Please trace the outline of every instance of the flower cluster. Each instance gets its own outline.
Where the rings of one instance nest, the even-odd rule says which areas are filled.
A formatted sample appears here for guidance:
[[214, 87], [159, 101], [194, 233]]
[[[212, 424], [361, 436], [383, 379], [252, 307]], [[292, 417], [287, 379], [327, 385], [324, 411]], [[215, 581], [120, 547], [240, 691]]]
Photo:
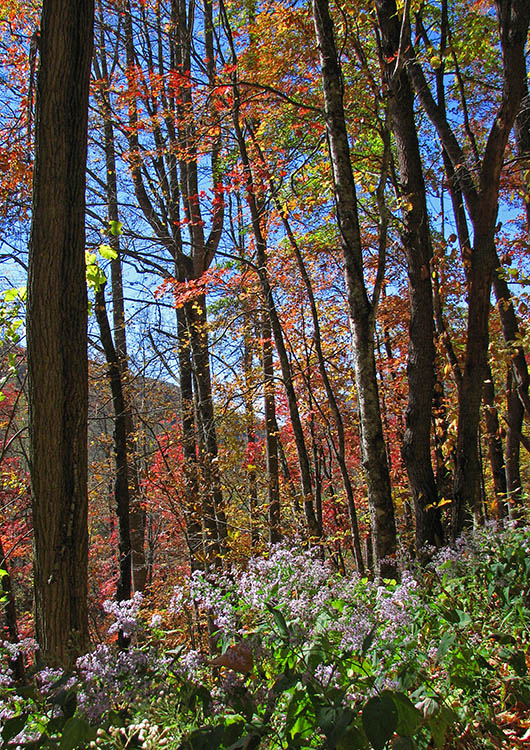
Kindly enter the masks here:
[[105, 612], [114, 616], [115, 621], [108, 630], [109, 634], [121, 633], [124, 637], [129, 638], [142, 630], [142, 626], [139, 620], [139, 613], [143, 598], [141, 592], [135, 592], [131, 599], [118, 602], [111, 600], [107, 600], [102, 604]]
[[77, 666], [81, 679], [81, 686], [78, 698], [78, 705], [81, 712], [87, 719], [98, 722], [104, 714], [116, 705], [139, 702], [144, 696], [149, 698], [153, 672], [150, 656], [146, 651], [134, 648], [114, 653], [108, 645], [102, 644], [93, 651], [78, 659]]

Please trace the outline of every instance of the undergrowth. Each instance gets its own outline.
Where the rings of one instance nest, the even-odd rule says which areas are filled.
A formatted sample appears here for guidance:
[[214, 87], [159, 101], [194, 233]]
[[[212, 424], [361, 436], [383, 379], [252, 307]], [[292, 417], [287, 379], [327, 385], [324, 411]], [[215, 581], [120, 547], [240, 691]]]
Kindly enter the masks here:
[[[132, 639], [128, 651], [118, 651], [114, 643], [101, 645], [79, 660], [75, 672], [66, 674], [50, 670], [33, 671], [24, 686], [12, 681], [7, 665], [15, 647], [4, 643], [5, 666], [0, 674], [0, 717], [5, 748], [100, 748], [106, 750], [132, 748], [182, 750], [254, 748], [315, 748], [403, 750], [528, 747], [530, 696], [529, 658], [530, 590], [530, 529], [490, 526], [439, 552], [425, 568], [406, 567], [400, 580], [376, 583], [356, 575], [340, 576], [313, 551], [276, 544], [266, 558], [252, 559], [245, 570], [196, 572], [187, 587], [175, 591], [166, 612], [149, 617], [139, 595], [129, 602], [108, 603], [107, 609], [115, 618], [111, 632], [122, 631]], [[197, 617], [209, 623], [209, 641], [213, 657], [174, 639], [181, 623]], [[18, 645], [29, 654], [32, 643]]]

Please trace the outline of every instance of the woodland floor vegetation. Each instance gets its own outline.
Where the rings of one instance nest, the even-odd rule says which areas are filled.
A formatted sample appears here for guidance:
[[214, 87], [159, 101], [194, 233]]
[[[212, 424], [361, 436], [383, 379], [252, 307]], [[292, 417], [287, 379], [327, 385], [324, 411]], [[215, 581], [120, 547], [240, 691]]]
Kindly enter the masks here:
[[530, 380], [530, 1], [526, 0], [73, 0], [0, 0], [0, 645], [0, 743], [9, 748], [277, 749], [471, 750], [530, 746], [529, 614]]
[[[183, 750], [205, 748], [395, 748], [406, 749], [527, 747], [530, 730], [529, 634], [530, 630], [530, 548], [528, 527], [491, 526], [460, 538], [455, 545], [438, 551], [424, 568], [404, 561], [400, 581], [373, 582], [356, 574], [340, 574], [314, 550], [281, 544], [271, 547], [269, 554], [227, 571], [198, 572], [174, 591], [172, 600], [155, 612], [139, 594], [127, 602], [104, 604], [111, 623], [107, 640], [79, 660], [71, 672], [30, 666], [25, 684], [15, 683], [6, 667], [0, 676], [2, 735], [6, 748], [100, 748], [106, 750], [165, 747]], [[128, 649], [118, 649], [115, 637], [119, 631], [129, 638]], [[18, 647], [31, 662], [33, 644], [28, 641]], [[208, 640], [216, 642], [218, 657], [209, 656]]]

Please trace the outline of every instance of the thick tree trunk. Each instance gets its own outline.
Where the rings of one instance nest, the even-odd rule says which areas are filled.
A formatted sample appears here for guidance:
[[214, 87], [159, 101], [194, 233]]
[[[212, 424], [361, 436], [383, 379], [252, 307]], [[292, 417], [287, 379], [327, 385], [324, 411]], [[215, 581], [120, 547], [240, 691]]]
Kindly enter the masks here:
[[245, 411], [245, 425], [247, 452], [247, 484], [250, 527], [250, 543], [251, 549], [258, 545], [260, 537], [260, 526], [258, 514], [258, 495], [257, 470], [253, 461], [249, 461], [250, 455], [250, 449], [256, 444], [256, 421], [251, 389], [252, 353], [248, 337], [244, 333], [244, 344], [243, 365], [245, 381], [245, 393], [244, 397]]
[[35, 558], [34, 563], [35, 629], [43, 660], [50, 665], [68, 666], [88, 648], [87, 581], [88, 532], [87, 457], [88, 369], [87, 358], [87, 303], [85, 253], [85, 177], [89, 81], [92, 50], [94, 9], [92, 0], [44, 0], [40, 36], [40, 64], [37, 83], [37, 123], [32, 225], [30, 242], [28, 312], [27, 320], [30, 440], [30, 458]]
[[386, 80], [391, 96], [389, 105], [399, 164], [400, 192], [409, 208], [403, 208], [403, 228], [401, 233], [408, 266], [410, 315], [407, 373], [409, 385], [409, 392], [404, 439], [402, 451], [413, 497], [416, 523], [416, 546], [419, 551], [424, 545], [441, 545], [443, 538], [436, 485], [431, 458], [431, 425], [435, 377], [434, 316], [431, 280], [432, 245], [420, 151], [414, 114], [413, 95], [406, 71], [401, 68], [394, 73], [400, 42], [400, 25], [395, 0], [375, 0], [382, 36], [382, 54], [386, 61], [385, 68]]
[[374, 311], [367, 294], [363, 274], [363, 261], [355, 186], [352, 169], [342, 96], [342, 79], [327, 0], [313, 0], [313, 15], [321, 62], [325, 112], [327, 124], [328, 138], [335, 190], [337, 214], [344, 265], [353, 343], [354, 366], [360, 417], [362, 460], [366, 474], [376, 569], [383, 577], [395, 576], [395, 566], [392, 560], [396, 550], [396, 532], [388, 466], [381, 419], [374, 351]]
[[507, 412], [506, 459], [506, 485], [508, 500], [508, 513], [511, 518], [518, 519], [522, 506], [522, 485], [520, 467], [520, 455], [521, 433], [524, 416], [524, 408], [518, 392], [513, 370], [509, 368], [507, 375], [507, 385], [506, 389], [507, 399]]

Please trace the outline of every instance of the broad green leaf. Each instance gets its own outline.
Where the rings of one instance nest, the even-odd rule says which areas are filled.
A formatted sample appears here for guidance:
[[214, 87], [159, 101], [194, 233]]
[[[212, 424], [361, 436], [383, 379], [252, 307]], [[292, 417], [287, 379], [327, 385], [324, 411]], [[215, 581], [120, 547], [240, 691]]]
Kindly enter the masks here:
[[22, 713], [5, 720], [2, 732], [2, 738], [6, 744], [23, 730], [24, 727], [28, 718], [28, 714]]
[[107, 260], [113, 260], [118, 258], [118, 254], [115, 249], [113, 249], [110, 245], [106, 244], [101, 244], [99, 247], [99, 252], [102, 257]]
[[456, 633], [449, 631], [444, 632], [440, 640], [437, 653], [438, 658], [441, 658], [446, 655], [448, 651], [454, 643], [456, 639]]
[[362, 714], [362, 721], [364, 729], [375, 750], [383, 750], [386, 743], [394, 734], [397, 728], [398, 722], [398, 711], [392, 698], [388, 695], [374, 696], [365, 704]]
[[97, 264], [94, 263], [87, 265], [86, 274], [87, 282], [89, 287], [97, 291], [103, 286], [104, 286], [107, 280], [105, 274], [101, 268]]
[[415, 742], [409, 737], [404, 736], [400, 736], [395, 738], [392, 743], [392, 750], [415, 750], [416, 746]]
[[390, 697], [393, 701], [396, 707], [398, 714], [398, 719], [396, 731], [399, 735], [403, 735], [408, 737], [412, 737], [422, 722], [423, 718], [422, 713], [418, 710], [404, 693], [392, 691], [384, 691], [382, 695]]
[[83, 720], [75, 717], [70, 717], [65, 723], [59, 748], [59, 750], [70, 750], [85, 745], [96, 737], [96, 729]]
[[179, 750], [212, 750], [221, 746], [225, 729], [223, 726], [217, 726], [215, 727], [202, 727], [192, 732], [184, 742], [180, 746]]
[[364, 638], [362, 644], [361, 652], [363, 656], [367, 653], [371, 646], [374, 640], [376, 631], [378, 626], [377, 622], [371, 629], [368, 634]]
[[345, 734], [354, 717], [354, 712], [348, 708], [328, 708], [320, 710], [320, 712], [317, 719], [320, 727], [326, 736], [330, 747], [334, 747], [337, 743]]
[[24, 285], [23, 287], [7, 289], [3, 294], [4, 300], [7, 302], [12, 302], [18, 299], [26, 300], [26, 288]]
[[365, 738], [359, 729], [355, 727], [349, 727], [339, 740], [336, 746], [336, 750], [367, 750], [368, 746]]
[[444, 706], [443, 706], [437, 714], [428, 719], [428, 725], [436, 746], [440, 750], [443, 748], [448, 727], [456, 722], [457, 716], [452, 710]]

